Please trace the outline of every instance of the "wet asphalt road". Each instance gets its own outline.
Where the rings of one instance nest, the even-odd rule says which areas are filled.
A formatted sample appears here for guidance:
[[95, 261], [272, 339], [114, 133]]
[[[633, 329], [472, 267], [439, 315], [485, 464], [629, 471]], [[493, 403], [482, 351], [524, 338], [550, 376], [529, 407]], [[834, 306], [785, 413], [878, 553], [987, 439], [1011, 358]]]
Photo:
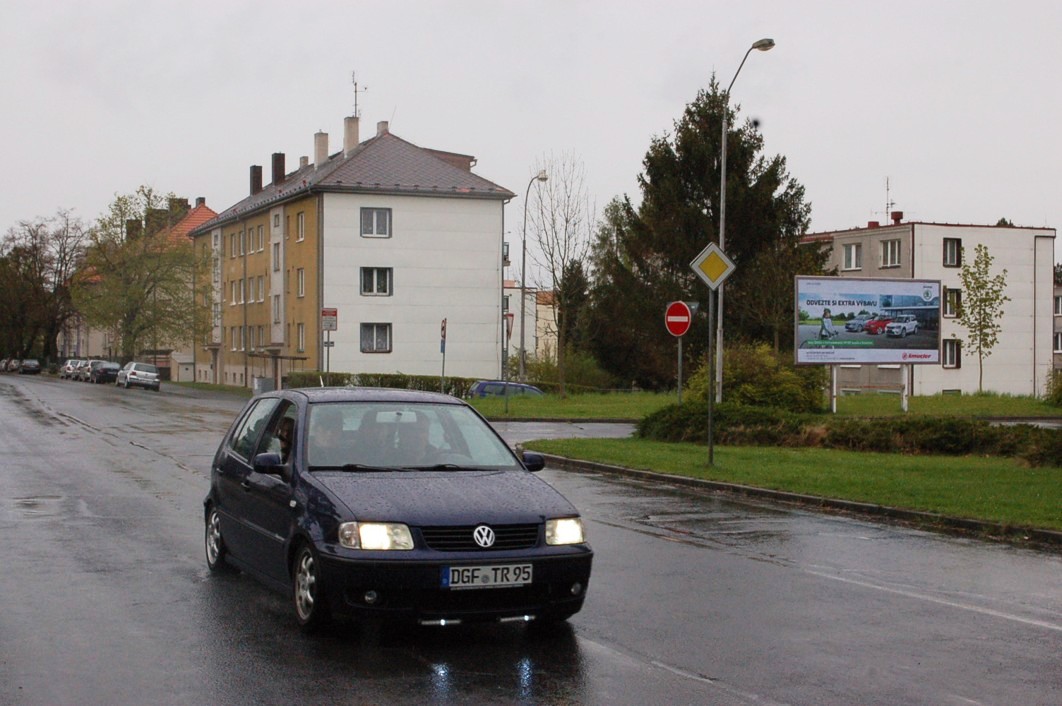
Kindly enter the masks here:
[[[208, 576], [202, 555], [201, 507], [211, 457], [222, 432], [243, 403], [235, 399], [174, 390], [160, 394], [33, 377], [1, 376], [0, 386], [0, 593], [0, 704], [479, 704], [1060, 704], [1062, 696], [1062, 556], [730, 500], [709, 494], [605, 476], [545, 470], [542, 474], [583, 510], [597, 557], [586, 606], [564, 629], [539, 636], [517, 626], [373, 631], [347, 626], [321, 638], [304, 638], [296, 629], [285, 598], [244, 577]], [[625, 426], [511, 425], [498, 425], [510, 442], [556, 435], [626, 434]]]

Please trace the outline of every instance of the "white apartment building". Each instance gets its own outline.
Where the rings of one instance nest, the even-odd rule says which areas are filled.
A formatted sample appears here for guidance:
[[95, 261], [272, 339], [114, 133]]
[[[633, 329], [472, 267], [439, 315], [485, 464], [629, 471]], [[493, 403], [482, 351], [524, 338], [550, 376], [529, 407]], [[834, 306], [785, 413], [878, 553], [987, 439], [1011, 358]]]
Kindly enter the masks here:
[[[991, 272], [993, 276], [1006, 270], [1006, 294], [1010, 299], [1003, 308], [1002, 327], [998, 342], [984, 362], [984, 390], [1002, 394], [1039, 396], [1044, 393], [1053, 365], [1054, 336], [1053, 283], [1055, 228], [964, 225], [902, 221], [903, 212], [893, 212], [891, 225], [870, 224], [865, 228], [808, 234], [803, 242], [824, 244], [831, 248], [827, 267], [836, 267], [840, 277], [929, 279], [941, 281], [941, 365], [910, 365], [909, 393], [916, 395], [931, 395], [946, 392], [974, 393], [978, 391], [979, 366], [976, 353], [962, 343], [968, 334], [958, 321], [956, 305], [961, 305], [960, 269], [965, 257], [972, 258], [976, 245], [983, 244], [994, 259]], [[857, 389], [901, 389], [905, 375], [900, 365], [845, 365], [838, 368], [838, 387]]]

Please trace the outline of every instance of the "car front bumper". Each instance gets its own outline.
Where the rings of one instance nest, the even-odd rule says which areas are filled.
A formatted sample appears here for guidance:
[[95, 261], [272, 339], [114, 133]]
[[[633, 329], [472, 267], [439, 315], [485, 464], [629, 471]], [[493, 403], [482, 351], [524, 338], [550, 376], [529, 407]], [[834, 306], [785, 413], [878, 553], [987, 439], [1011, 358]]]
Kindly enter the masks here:
[[[321, 556], [321, 577], [331, 609], [336, 614], [439, 625], [469, 622], [563, 619], [579, 611], [583, 604], [590, 577], [593, 553], [586, 544], [570, 547], [556, 548], [557, 552], [517, 553], [470, 557], [466, 555], [420, 560], [416, 559], [356, 560], [327, 555]], [[443, 574], [449, 566], [492, 566], [530, 564], [533, 568], [532, 582], [519, 587], [504, 587], [452, 589], [443, 587]]]

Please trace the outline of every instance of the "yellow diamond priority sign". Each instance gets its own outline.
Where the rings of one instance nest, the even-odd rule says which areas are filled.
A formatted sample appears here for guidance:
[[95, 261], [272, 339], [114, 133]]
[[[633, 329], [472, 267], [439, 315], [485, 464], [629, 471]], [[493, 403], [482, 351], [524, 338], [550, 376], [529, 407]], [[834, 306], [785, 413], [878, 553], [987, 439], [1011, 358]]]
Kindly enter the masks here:
[[721, 283], [737, 268], [716, 243], [711, 243], [689, 264], [698, 277], [706, 283], [712, 290], [716, 290]]

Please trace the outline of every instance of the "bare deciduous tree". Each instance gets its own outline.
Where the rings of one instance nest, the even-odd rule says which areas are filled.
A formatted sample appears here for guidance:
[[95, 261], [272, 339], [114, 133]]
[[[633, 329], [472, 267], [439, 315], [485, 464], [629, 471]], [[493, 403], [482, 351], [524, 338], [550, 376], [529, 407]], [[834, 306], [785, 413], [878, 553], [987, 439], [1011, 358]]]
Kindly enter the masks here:
[[559, 155], [546, 155], [536, 166], [536, 171], [544, 169], [549, 179], [535, 189], [530, 203], [528, 229], [533, 235], [538, 251], [533, 257], [541, 271], [539, 288], [548, 293], [550, 317], [546, 325], [549, 333], [557, 334], [556, 356], [561, 395], [566, 394], [565, 368], [566, 326], [562, 325], [563, 317], [571, 313], [575, 302], [567, 300], [571, 297], [570, 290], [562, 286], [565, 274], [577, 263], [588, 266], [590, 250], [596, 224], [596, 209], [586, 186], [584, 165], [571, 153]]

